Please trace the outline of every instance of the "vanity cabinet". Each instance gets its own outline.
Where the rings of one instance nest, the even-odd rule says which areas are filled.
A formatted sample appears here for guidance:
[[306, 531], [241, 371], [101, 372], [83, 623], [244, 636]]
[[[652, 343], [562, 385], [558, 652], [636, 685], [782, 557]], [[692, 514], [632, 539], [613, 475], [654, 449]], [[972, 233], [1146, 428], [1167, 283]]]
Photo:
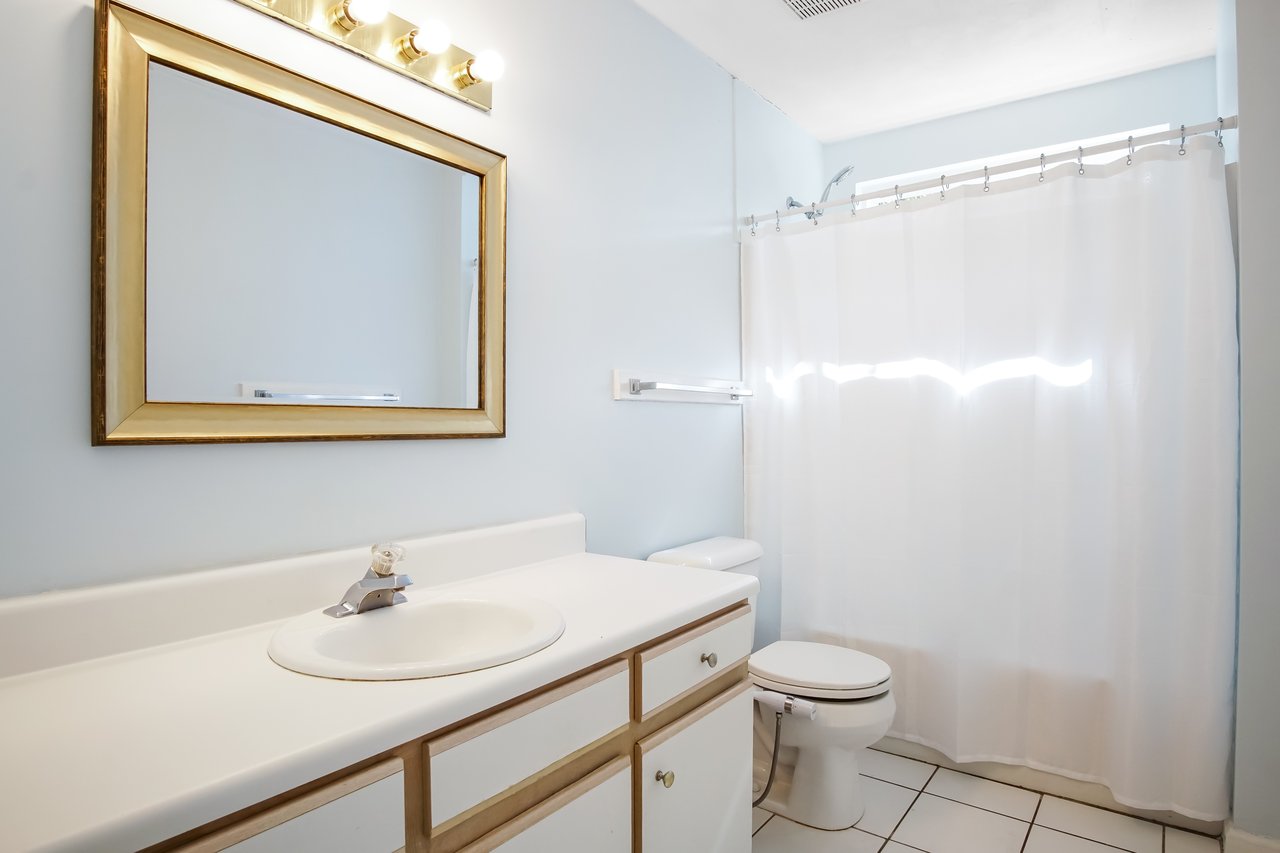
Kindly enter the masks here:
[[741, 853], [750, 849], [752, 700], [746, 665], [754, 629], [752, 608], [744, 601], [665, 634], [527, 694], [371, 758], [358, 771], [332, 776], [168, 841], [147, 851], [290, 853], [301, 850], [340, 853], [541, 853], [552, 850], [598, 853]]
[[742, 744], [750, 744], [753, 713], [750, 683], [743, 683], [642, 740], [636, 746], [641, 820], [641, 849], [648, 851], [696, 851], [700, 853], [741, 853], [749, 847], [750, 829], [752, 752]]

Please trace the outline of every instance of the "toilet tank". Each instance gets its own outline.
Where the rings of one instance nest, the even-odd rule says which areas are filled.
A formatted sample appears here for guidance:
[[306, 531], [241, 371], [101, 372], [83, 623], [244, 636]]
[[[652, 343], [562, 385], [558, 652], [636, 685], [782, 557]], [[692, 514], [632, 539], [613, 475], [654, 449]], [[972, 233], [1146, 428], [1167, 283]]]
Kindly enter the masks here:
[[656, 552], [647, 557], [651, 561], [714, 570], [726, 570], [758, 576], [758, 563], [764, 552], [760, 544], [752, 540], [721, 536], [702, 540]]

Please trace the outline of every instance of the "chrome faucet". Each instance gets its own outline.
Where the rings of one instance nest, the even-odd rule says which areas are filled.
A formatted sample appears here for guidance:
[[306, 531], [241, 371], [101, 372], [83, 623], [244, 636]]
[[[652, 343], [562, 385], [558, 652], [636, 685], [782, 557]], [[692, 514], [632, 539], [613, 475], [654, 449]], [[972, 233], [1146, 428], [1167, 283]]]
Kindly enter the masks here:
[[340, 602], [324, 610], [325, 614], [337, 618], [403, 603], [407, 600], [401, 591], [413, 582], [410, 576], [395, 574], [394, 567], [404, 556], [404, 547], [394, 543], [382, 543], [371, 546], [372, 558], [370, 567], [363, 578], [349, 588]]

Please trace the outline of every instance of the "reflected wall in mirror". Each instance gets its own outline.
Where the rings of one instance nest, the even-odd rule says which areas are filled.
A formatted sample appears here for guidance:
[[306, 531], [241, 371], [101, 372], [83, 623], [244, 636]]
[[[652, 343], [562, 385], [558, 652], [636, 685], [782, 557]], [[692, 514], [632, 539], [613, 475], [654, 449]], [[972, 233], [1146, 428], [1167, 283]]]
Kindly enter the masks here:
[[152, 66], [149, 83], [147, 211], [147, 397], [157, 402], [296, 402], [301, 398], [334, 405], [356, 396], [376, 404], [432, 408], [476, 408], [478, 401], [476, 276], [479, 256], [479, 180], [475, 175], [171, 68]]
[[97, 444], [169, 442], [499, 436], [503, 435], [505, 157], [117, 4], [99, 3], [97, 105], [95, 123], [94, 438]]

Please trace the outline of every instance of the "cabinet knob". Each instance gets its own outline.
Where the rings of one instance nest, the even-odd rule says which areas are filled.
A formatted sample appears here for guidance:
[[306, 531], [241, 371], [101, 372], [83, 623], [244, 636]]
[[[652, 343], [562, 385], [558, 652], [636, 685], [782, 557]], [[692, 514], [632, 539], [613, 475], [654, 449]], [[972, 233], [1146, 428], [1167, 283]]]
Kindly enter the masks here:
[[674, 771], [662, 771], [660, 770], [656, 772], [655, 780], [660, 782], [667, 788], [671, 788], [675, 781], [675, 775]]
[[714, 668], [718, 665], [718, 656], [713, 652], [711, 653], [703, 653], [700, 658], [701, 662], [707, 663], [709, 667]]

